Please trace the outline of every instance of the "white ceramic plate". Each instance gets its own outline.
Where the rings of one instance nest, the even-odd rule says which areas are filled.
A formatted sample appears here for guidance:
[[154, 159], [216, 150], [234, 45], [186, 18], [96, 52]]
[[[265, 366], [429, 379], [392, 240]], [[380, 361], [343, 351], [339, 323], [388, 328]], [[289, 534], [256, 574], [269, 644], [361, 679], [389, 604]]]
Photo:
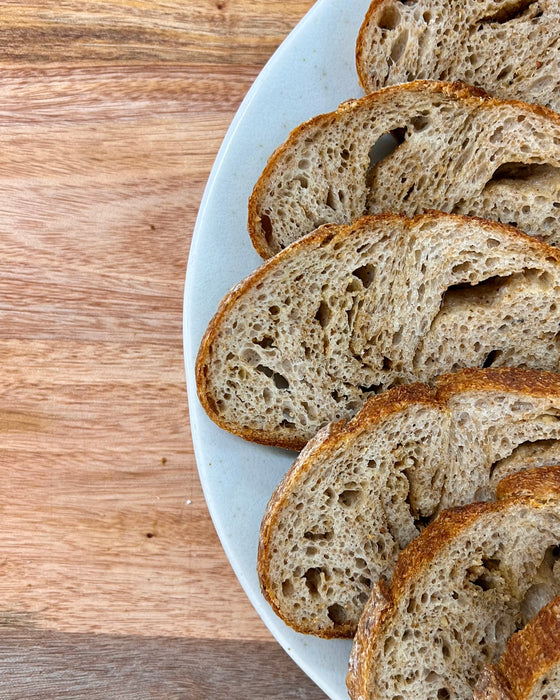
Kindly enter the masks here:
[[194, 364], [201, 338], [220, 301], [227, 291], [260, 264], [261, 260], [252, 247], [246, 228], [247, 204], [250, 193], [269, 156], [295, 126], [314, 115], [333, 110], [342, 100], [363, 95], [357, 80], [354, 58], [355, 40], [370, 0], [319, 0], [269, 61], [245, 98], [220, 149], [204, 195], [193, 237], [186, 279], [184, 311], [184, 344], [192, 435], [200, 477], [209, 509], [222, 544], [236, 574], [255, 608], [277, 640], [302, 669], [334, 700], [347, 699], [345, 679], [351, 643], [346, 640], [321, 640], [295, 633], [278, 619], [261, 596], [255, 569], [259, 526], [268, 500], [274, 488], [295, 458], [294, 453], [248, 443], [217, 428], [207, 417], [197, 400], [194, 378]]

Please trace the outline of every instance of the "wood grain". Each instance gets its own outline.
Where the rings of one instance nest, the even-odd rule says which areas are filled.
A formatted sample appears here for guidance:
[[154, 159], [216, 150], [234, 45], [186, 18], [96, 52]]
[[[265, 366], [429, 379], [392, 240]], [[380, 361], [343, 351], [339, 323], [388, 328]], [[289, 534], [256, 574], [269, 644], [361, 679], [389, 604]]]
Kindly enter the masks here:
[[[141, 637], [68, 634], [38, 632], [30, 645], [27, 634], [13, 627], [3, 635], [4, 646], [0, 650], [0, 667], [3, 673], [3, 686], [18, 689], [12, 697], [42, 699], [83, 697], [102, 700], [117, 697], [121, 700], [153, 699], [224, 700], [246, 700], [252, 698], [271, 700], [319, 700], [324, 697], [318, 689], [314, 689], [298, 667], [286, 664], [286, 656], [276, 643], [259, 641], [216, 641], [176, 638], [149, 638]], [[231, 679], [239, 676], [239, 668], [248, 668], [257, 660], [262, 665], [260, 674], [247, 674], [242, 685], [232, 685]], [[208, 658], [217, 666], [218, 673], [208, 674]], [[217, 686], [215, 679], [218, 674], [223, 681]], [[43, 681], [39, 686], [35, 680], [38, 676]]]
[[[0, 551], [4, 551], [3, 582], [9, 588], [2, 604], [8, 609], [33, 614], [39, 626], [73, 632], [98, 631], [131, 634], [180, 634], [195, 602], [203, 608], [188, 624], [195, 637], [223, 637], [234, 633], [216, 599], [229, 589], [231, 576], [209, 522], [195, 472], [190, 440], [181, 348], [182, 295], [188, 243], [201, 190], [229, 118], [219, 95], [227, 89], [229, 101], [243, 94], [254, 74], [237, 70], [214, 80], [213, 91], [207, 91], [208, 75], [200, 85], [189, 70], [158, 68], [105, 71], [101, 77], [95, 69], [33, 70], [33, 80], [21, 70], [4, 71], [1, 88], [3, 153], [0, 169], [0, 300], [0, 343], [3, 365], [0, 409], [4, 462], [12, 475], [0, 498], [2, 516], [15, 525], [0, 532]], [[250, 610], [240, 622], [248, 636], [266, 637]], [[200, 115], [208, 109], [208, 94], [215, 95], [214, 124], [205, 122], [205, 139], [201, 138]], [[182, 102], [186, 91], [201, 108], [185, 112]], [[16, 92], [24, 98], [27, 110], [7, 98]], [[23, 80], [29, 86], [26, 94], [12, 85]], [[30, 531], [29, 543], [21, 540], [21, 530]], [[25, 581], [23, 598], [16, 582]], [[31, 127], [34, 140], [25, 137]]]
[[203, 189], [219, 145], [239, 103], [269, 54], [313, 2], [230, 2], [1, 3], [0, 94], [0, 414], [2, 485], [0, 496], [0, 697], [239, 698], [318, 698], [323, 696], [273, 641], [242, 592], [219, 545], [202, 496], [190, 439], [182, 353], [182, 294], [190, 239]]
[[160, 2], [132, 0], [117, 2], [86, 2], [42, 3], [13, 1], [1, 3], [0, 26], [3, 60], [12, 62], [35, 63], [63, 62], [72, 64], [97, 62], [146, 64], [152, 62], [242, 64], [262, 65], [312, 4], [311, 0], [196, 0]]

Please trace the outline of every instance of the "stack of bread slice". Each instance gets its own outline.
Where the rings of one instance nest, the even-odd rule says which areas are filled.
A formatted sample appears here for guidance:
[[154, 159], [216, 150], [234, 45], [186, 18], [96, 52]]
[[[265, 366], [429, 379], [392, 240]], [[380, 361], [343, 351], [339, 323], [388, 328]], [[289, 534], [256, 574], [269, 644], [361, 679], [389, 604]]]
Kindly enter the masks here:
[[[254, 442], [302, 451], [270, 499], [261, 527], [258, 570], [263, 593], [279, 616], [298, 631], [323, 637], [355, 637], [346, 685], [353, 700], [537, 698], [560, 697], [558, 601], [560, 594], [560, 186], [560, 104], [560, 7], [557, 0], [483, 0], [467, 4], [454, 0], [373, 0], [361, 29], [356, 48], [358, 75], [367, 95], [298, 126], [271, 156], [247, 205], [249, 235], [265, 262], [223, 299], [202, 341], [195, 368], [200, 401], [211, 418], [222, 428]], [[544, 631], [557, 642], [542, 642]]]

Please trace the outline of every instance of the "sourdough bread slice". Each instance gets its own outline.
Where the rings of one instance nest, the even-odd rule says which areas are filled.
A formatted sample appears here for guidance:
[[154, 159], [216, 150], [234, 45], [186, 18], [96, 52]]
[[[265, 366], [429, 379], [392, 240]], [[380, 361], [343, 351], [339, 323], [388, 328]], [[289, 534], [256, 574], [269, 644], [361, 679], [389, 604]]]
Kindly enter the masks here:
[[443, 507], [461, 506], [474, 500], [495, 499], [497, 484], [503, 477], [530, 466], [560, 464], [560, 375], [515, 368], [467, 370], [440, 378], [434, 390], [422, 384], [397, 387], [383, 395], [371, 398], [349, 424], [334, 423], [318, 434], [296, 460], [270, 499], [261, 527], [257, 567], [262, 591], [277, 614], [297, 631], [325, 637], [352, 636], [373, 584], [381, 578], [389, 579], [399, 553]]
[[[417, 81], [409, 84], [388, 87], [361, 99], [345, 102], [334, 112], [318, 116], [295, 129], [270, 159], [254, 189], [249, 202], [248, 229], [257, 252], [267, 258], [324, 223], [348, 223], [363, 215], [387, 211], [400, 212], [410, 216], [429, 209], [480, 216], [514, 224], [526, 232], [542, 236], [554, 246], [560, 241], [560, 115], [539, 106], [496, 100], [479, 90], [458, 84]], [[394, 150], [377, 162], [372, 149], [381, 138], [392, 143]]]
[[349, 226], [326, 226], [297, 242], [255, 271], [223, 300], [202, 341], [195, 368], [200, 401], [212, 419], [223, 428], [255, 442], [299, 449], [325, 424], [355, 415], [368, 397], [402, 383], [431, 382], [440, 374], [468, 367], [516, 365], [552, 371], [560, 367], [560, 303], [560, 252], [510, 227], [478, 219], [431, 212], [412, 219], [390, 214], [364, 218]]
[[[381, 582], [374, 591], [362, 615], [352, 650], [347, 681], [350, 697], [354, 700], [392, 699], [461, 700], [471, 698], [474, 686], [485, 664], [494, 662], [503, 654], [508, 638], [534, 616], [536, 609], [560, 594], [560, 568], [557, 563], [560, 538], [560, 478], [559, 469], [535, 469], [524, 484], [535, 483], [530, 495], [521, 496], [502, 491], [500, 501], [493, 503], [477, 503], [442, 512], [400, 555], [389, 587]], [[515, 487], [515, 476], [508, 479]]]
[[556, 0], [481, 0], [472, 3], [461, 0], [419, 0], [412, 2], [397, 0], [373, 0], [359, 32], [356, 48], [356, 61], [359, 78], [366, 94], [382, 87], [415, 79], [458, 80], [480, 87], [498, 97], [519, 99], [548, 106], [560, 111], [560, 6]]
[[542, 609], [526, 626], [523, 630], [515, 634], [508, 640], [504, 654], [496, 665], [490, 664], [483, 671], [475, 689], [473, 700], [550, 700], [560, 697], [560, 597], [556, 597]]

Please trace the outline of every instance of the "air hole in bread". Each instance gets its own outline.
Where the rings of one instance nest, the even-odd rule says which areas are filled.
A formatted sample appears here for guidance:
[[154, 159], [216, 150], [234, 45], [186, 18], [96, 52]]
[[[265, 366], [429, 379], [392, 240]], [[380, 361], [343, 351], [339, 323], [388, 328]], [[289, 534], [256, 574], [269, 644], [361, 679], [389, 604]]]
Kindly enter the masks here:
[[330, 541], [333, 537], [333, 531], [319, 532], [306, 531], [303, 536], [306, 539], [314, 542], [317, 541]]
[[419, 115], [416, 117], [412, 118], [411, 123], [415, 131], [420, 132], [427, 128], [430, 123], [430, 119], [424, 115]]
[[500, 560], [495, 558], [482, 558], [482, 565], [473, 565], [467, 569], [467, 580], [484, 591], [495, 589], [498, 585], [501, 578], [499, 572]]
[[[525, 14], [529, 12], [532, 6], [537, 5], [538, 0], [517, 0], [517, 2], [510, 2], [493, 14], [488, 15], [480, 19], [478, 23], [490, 23], [494, 22], [502, 24], [512, 21], [521, 17]], [[542, 14], [542, 12], [535, 13], [534, 18], [539, 18]]]
[[465, 283], [450, 286], [445, 292], [442, 299], [441, 308], [442, 310], [461, 303], [476, 304], [492, 304], [500, 294], [503, 288], [507, 286], [519, 273], [512, 273], [514, 274], [503, 276], [494, 276], [473, 285]]
[[410, 196], [414, 190], [415, 189], [415, 185], [414, 184], [410, 186], [407, 191], [403, 198], [403, 200], [404, 202], [409, 201], [408, 200]]
[[319, 324], [322, 328], [326, 328], [331, 320], [332, 314], [331, 310], [328, 304], [324, 300], [320, 302], [315, 318]]
[[560, 545], [552, 545], [547, 548], [533, 580], [533, 584], [529, 587], [521, 604], [522, 624], [523, 626], [536, 615], [540, 609], [554, 598], [557, 591], [560, 574], [559, 568], [557, 565], [560, 558]]
[[369, 386], [360, 385], [358, 388], [362, 393], [368, 393], [375, 394], [379, 393], [382, 389], [382, 385], [380, 384], [373, 384]]
[[338, 501], [341, 505], [347, 508], [353, 507], [359, 502], [361, 493], [360, 489], [346, 489], [339, 494]]
[[277, 389], [284, 389], [284, 390], [289, 388], [289, 383], [287, 379], [282, 375], [276, 372], [270, 368], [264, 365], [260, 364], [256, 366], [256, 370], [264, 374], [268, 377], [272, 379]]
[[409, 40], [409, 32], [407, 28], [398, 35], [393, 44], [389, 56], [389, 62], [393, 62], [395, 65], [401, 59], [404, 53]]
[[366, 290], [371, 284], [375, 278], [375, 268], [373, 264], [369, 263], [354, 270], [352, 274], [360, 280]]
[[282, 428], [290, 429], [294, 429], [296, 426], [294, 422], [286, 419], [283, 419], [278, 425]]
[[341, 392], [337, 389], [334, 389], [331, 393], [332, 398], [338, 403], [343, 403], [348, 400], [349, 397], [345, 394]]
[[276, 346], [272, 337], [268, 336], [264, 336], [263, 338], [259, 340], [257, 339], [253, 339], [253, 343], [257, 345], [258, 345], [264, 349], [273, 348], [277, 347]]
[[274, 245], [273, 235], [273, 231], [272, 222], [270, 216], [266, 214], [262, 214], [260, 218], [260, 223], [267, 245], [272, 246]]
[[326, 200], [326, 205], [333, 210], [336, 210], [338, 204], [337, 197], [333, 191], [332, 188], [329, 187]]
[[328, 607], [327, 612], [328, 612], [328, 616], [335, 625], [342, 625], [346, 621], [347, 617], [344, 607], [337, 603], [335, 603]]
[[281, 589], [282, 587], [282, 593], [285, 597], [289, 597], [293, 596], [294, 592], [294, 587], [292, 581], [289, 579], [287, 579], [282, 582]]
[[553, 172], [558, 169], [548, 164], [531, 164], [516, 162], [506, 162], [497, 167], [489, 182], [494, 182], [504, 180], [514, 180], [529, 181], [534, 179], [541, 178], [549, 173]]
[[309, 184], [309, 181], [307, 176], [303, 174], [300, 174], [294, 178], [294, 181], [297, 181], [303, 189], [307, 189]]
[[383, 8], [377, 21], [377, 24], [380, 29], [389, 30], [394, 30], [399, 24], [401, 17], [399, 9], [396, 5], [386, 4]]
[[304, 580], [305, 578], [305, 584], [308, 589], [309, 593], [311, 597], [315, 597], [319, 596], [319, 590], [322, 580], [322, 569], [318, 567], [308, 569], [303, 575]]
[[384, 134], [374, 143], [369, 152], [369, 166], [366, 175], [366, 186], [370, 188], [374, 175], [377, 164], [389, 157], [406, 139], [407, 131], [407, 127], [397, 127], [392, 130]]
[[503, 68], [502, 68], [496, 77], [496, 81], [498, 82], [502, 81], [510, 74], [512, 70], [512, 66], [507, 66]]
[[503, 353], [503, 350], [494, 349], [488, 353], [482, 364], [482, 368], [487, 368], [492, 367]]

